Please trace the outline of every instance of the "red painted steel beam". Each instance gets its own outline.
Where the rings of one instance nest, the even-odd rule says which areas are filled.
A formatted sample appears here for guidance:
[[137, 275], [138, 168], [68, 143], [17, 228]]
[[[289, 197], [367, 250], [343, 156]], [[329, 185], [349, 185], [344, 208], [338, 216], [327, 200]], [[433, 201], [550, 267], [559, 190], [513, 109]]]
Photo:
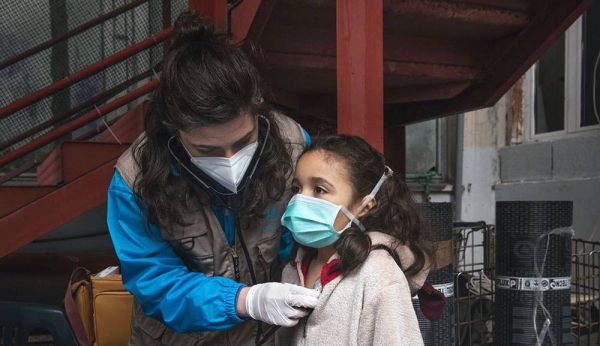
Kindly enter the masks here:
[[210, 18], [213, 22], [217, 33], [228, 33], [228, 4], [227, 0], [189, 0], [188, 3], [189, 8], [196, 10], [199, 15]]
[[267, 57], [269, 65], [288, 67], [308, 68], [313, 69], [335, 70], [337, 65], [337, 61], [335, 56], [322, 56], [303, 54], [293, 54], [269, 52]]
[[158, 80], [154, 80], [132, 91], [111, 102], [101, 106], [94, 110], [54, 130], [49, 132], [19, 148], [0, 157], [0, 168], [22, 157], [27, 154], [32, 152], [93, 121], [125, 105], [138, 98], [147, 94], [155, 89], [158, 84]]
[[476, 68], [459, 66], [435, 64], [388, 61], [384, 61], [384, 70], [386, 74], [419, 77], [426, 77], [438, 79], [457, 81], [472, 81], [480, 78], [480, 69]]
[[132, 2], [107, 13], [81, 25], [66, 32], [56, 37], [42, 43], [25, 51], [0, 62], [0, 70], [1, 70], [15, 63], [50, 47], [62, 41], [63, 41], [99, 24], [117, 16], [142, 4], [146, 3], [149, 0], [137, 0]]
[[244, 0], [237, 5], [230, 13], [230, 25], [233, 43], [239, 43], [244, 42], [244, 48], [248, 49], [252, 47], [248, 44], [258, 42], [263, 32], [267, 22], [270, 17], [277, 0]]
[[[440, 100], [449, 99], [455, 97], [471, 85], [471, 82], [459, 82], [455, 83], [424, 85], [417, 85], [399, 88], [388, 89], [384, 90], [384, 104], [390, 104], [434, 100]], [[276, 102], [288, 107], [311, 114], [315, 113], [314, 115], [319, 118], [325, 118], [331, 122], [330, 116], [336, 111], [335, 94], [314, 94], [312, 95], [304, 95], [291, 99], [293, 102]], [[284, 98], [284, 101], [288, 101], [289, 99]]]
[[[472, 81], [477, 80], [481, 77], [480, 69], [471, 67], [422, 63], [391, 61], [383, 61], [383, 73], [391, 75], [426, 77], [455, 81]], [[268, 52], [268, 64], [273, 65], [287, 67], [330, 70], [334, 70], [337, 65], [336, 57], [330, 56], [322, 56], [302, 54], [292, 54]]]
[[500, 0], [502, 1], [494, 0], [445, 0], [445, 2], [452, 3], [464, 3], [484, 6], [491, 7], [507, 9], [526, 11], [529, 9], [530, 1], [532, 0]]
[[52, 95], [87, 77], [91, 76], [140, 52], [161, 42], [170, 36], [174, 28], [171, 27], [156, 34], [138, 43], [102, 60], [85, 68], [50, 85], [37, 91], [0, 109], [0, 119], [4, 118], [44, 98]]
[[60, 147], [55, 148], [53, 154], [38, 167], [38, 184], [52, 186], [62, 184], [67, 184], [90, 172], [96, 168], [120, 156], [130, 146], [130, 142], [121, 144], [114, 142], [88, 142], [66, 141], [61, 143]]
[[[48, 153], [43, 155], [35, 158], [31, 161], [1, 176], [0, 177], [0, 185], [14, 178], [39, 165], [50, 155]], [[104, 123], [99, 125], [96, 129], [91, 130], [84, 134], [74, 139], [76, 141], [86, 141], [95, 136], [101, 133], [107, 129], [106, 125]], [[119, 120], [123, 119], [123, 115], [118, 117], [107, 121], [108, 126], [112, 127]], [[100, 141], [104, 141], [100, 138], [96, 139]], [[0, 190], [2, 187], [0, 186]]]
[[548, 1], [546, 6], [534, 17], [530, 25], [519, 33], [508, 48], [491, 63], [478, 83], [473, 85], [455, 99], [391, 106], [386, 109], [386, 127], [399, 126], [429, 119], [473, 110], [494, 105], [510, 88], [574, 22], [587, 8], [593, 0], [555, 0]]
[[430, 85], [420, 85], [391, 89], [386, 89], [384, 92], [384, 102], [385, 104], [438, 100], [454, 98], [470, 86], [471, 82], [459, 82], [457, 83], [453, 83]]
[[338, 132], [358, 135], [364, 138], [379, 151], [383, 153], [383, 14], [382, 0], [336, 0], [337, 70], [337, 106]]
[[[395, 61], [427, 63], [462, 66], [479, 67], [483, 66], [488, 59], [491, 49], [489, 42], [481, 42], [459, 41], [418, 37], [413, 37], [396, 34], [384, 34], [383, 40], [384, 46], [384, 60]], [[336, 39], [334, 31], [322, 28], [279, 26], [270, 26], [260, 39], [261, 47], [268, 52], [281, 53], [332, 56], [336, 56]]]
[[483, 6], [465, 3], [442, 1], [418, 0], [404, 0], [406, 1], [384, 0], [384, 11], [399, 14], [406, 16], [427, 17], [439, 19], [448, 19], [460, 21], [512, 27], [524, 27], [528, 25], [530, 21], [527, 12], [503, 8]]
[[57, 189], [55, 186], [0, 186], [0, 219], [9, 214], [35, 200]]
[[[415, 17], [421, 17], [435, 19], [444, 19], [483, 24], [488, 24], [509, 27], [525, 27], [529, 22], [530, 17], [528, 11], [524, 9], [530, 0], [524, 0], [525, 6], [516, 2], [519, 0], [454, 0], [450, 1], [446, 0], [383, 0], [383, 9], [384, 13], [395, 13], [399, 15]], [[331, 0], [304, 0], [300, 3], [304, 5], [312, 5], [323, 6], [324, 8], [331, 7], [334, 2]]]
[[[116, 159], [106, 164], [57, 190], [48, 194], [20, 209], [0, 219], [0, 258], [5, 256], [81, 215], [106, 202], [107, 191], [112, 175]], [[43, 217], [32, 217], [32, 215], [43, 215]]]

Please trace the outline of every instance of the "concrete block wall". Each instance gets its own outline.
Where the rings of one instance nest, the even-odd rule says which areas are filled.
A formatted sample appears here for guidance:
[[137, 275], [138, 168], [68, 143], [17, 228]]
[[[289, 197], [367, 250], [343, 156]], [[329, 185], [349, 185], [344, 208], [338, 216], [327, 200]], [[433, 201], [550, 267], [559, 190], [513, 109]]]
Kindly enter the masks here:
[[541, 200], [568, 200], [574, 202], [574, 228], [576, 233], [575, 237], [595, 241], [600, 241], [600, 134], [560, 139], [548, 142], [526, 144], [499, 149], [500, 173], [500, 182], [495, 186], [496, 201]]

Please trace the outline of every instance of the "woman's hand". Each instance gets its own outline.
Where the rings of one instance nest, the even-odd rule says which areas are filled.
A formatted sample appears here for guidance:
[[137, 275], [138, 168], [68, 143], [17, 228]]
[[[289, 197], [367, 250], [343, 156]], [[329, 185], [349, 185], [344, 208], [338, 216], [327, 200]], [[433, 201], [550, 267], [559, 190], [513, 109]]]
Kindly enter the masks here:
[[273, 282], [242, 288], [237, 301], [237, 312], [240, 317], [249, 317], [269, 324], [288, 327], [296, 325], [299, 319], [309, 315], [312, 310], [317, 305], [319, 292], [299, 286], [285, 283], [279, 283]]

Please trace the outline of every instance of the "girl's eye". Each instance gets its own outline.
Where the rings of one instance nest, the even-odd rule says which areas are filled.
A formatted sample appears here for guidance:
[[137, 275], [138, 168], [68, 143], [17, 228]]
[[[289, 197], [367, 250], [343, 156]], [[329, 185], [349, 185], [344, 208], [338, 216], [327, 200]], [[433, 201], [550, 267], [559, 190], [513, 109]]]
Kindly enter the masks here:
[[327, 193], [327, 191], [321, 187], [317, 186], [316, 188], [315, 186], [314, 192], [317, 194], [322, 194]]
[[295, 194], [299, 193], [300, 192], [300, 188], [297, 186], [292, 186], [291, 189], [292, 193]]

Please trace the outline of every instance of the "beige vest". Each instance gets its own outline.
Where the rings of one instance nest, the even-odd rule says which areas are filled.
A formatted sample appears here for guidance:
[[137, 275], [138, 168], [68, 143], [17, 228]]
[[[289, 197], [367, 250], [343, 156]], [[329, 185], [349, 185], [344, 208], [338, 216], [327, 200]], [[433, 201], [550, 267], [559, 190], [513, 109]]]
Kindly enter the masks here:
[[[234, 279], [234, 254], [239, 258], [240, 282], [251, 286], [252, 282], [249, 267], [239, 238], [236, 233], [235, 244], [231, 249], [216, 217], [211, 209], [197, 204], [197, 210], [186, 216], [186, 227], [177, 226], [171, 229], [171, 233], [161, 231], [163, 238], [170, 243], [175, 251], [187, 265], [190, 271], [201, 272], [209, 276], [220, 276]], [[240, 324], [226, 332], [212, 332], [181, 334], [176, 333], [162, 323], [144, 314], [139, 303], [134, 299], [130, 345], [254, 345], [258, 322], [251, 320]], [[287, 191], [282, 200], [269, 206], [265, 212], [266, 217], [261, 219], [242, 231], [243, 238], [255, 273], [257, 283], [279, 280], [283, 268], [278, 258], [278, 252], [281, 235], [280, 219], [285, 209], [285, 202], [290, 196]], [[286, 143], [294, 165], [305, 145], [305, 138], [301, 127], [295, 122], [284, 115], [274, 114], [284, 141]], [[139, 170], [135, 163], [130, 147], [119, 159], [115, 167], [131, 189]], [[263, 334], [267, 333], [271, 327], [263, 323], [262, 328]], [[273, 345], [277, 343], [272, 339], [265, 345]], [[143, 133], [137, 140], [143, 140]]]

